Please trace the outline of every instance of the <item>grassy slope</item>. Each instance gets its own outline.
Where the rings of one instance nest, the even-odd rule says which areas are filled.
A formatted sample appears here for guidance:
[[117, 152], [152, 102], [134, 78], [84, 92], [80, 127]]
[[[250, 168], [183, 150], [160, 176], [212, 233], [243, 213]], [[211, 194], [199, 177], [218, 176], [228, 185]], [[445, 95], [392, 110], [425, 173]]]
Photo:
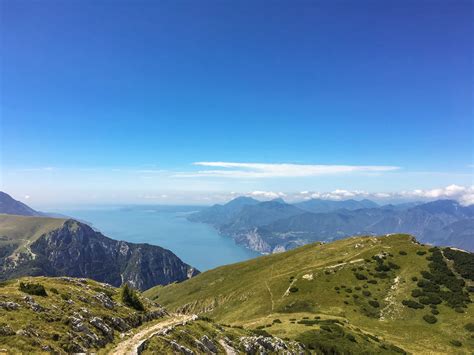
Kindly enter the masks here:
[[57, 218], [35, 217], [0, 214], [0, 246], [10, 244], [15, 244], [17, 247], [17, 252], [24, 251], [23, 248], [33, 242], [42, 235], [61, 226], [65, 221], [65, 219]]
[[[7, 349], [12, 352], [37, 352], [44, 346], [48, 346], [55, 351], [64, 353], [64, 346], [71, 342], [67, 334], [71, 332], [69, 319], [76, 313], [85, 316], [85, 323], [91, 331], [101, 336], [100, 332], [87, 322], [94, 317], [99, 317], [103, 319], [107, 317], [118, 317], [125, 318], [134, 317], [139, 313], [132, 309], [121, 304], [121, 298], [119, 289], [92, 280], [65, 278], [35, 277], [25, 277], [20, 279], [0, 282], [0, 302], [15, 302], [21, 306], [15, 310], [6, 310], [0, 307], [0, 327], [7, 325], [18, 334], [7, 336], [0, 336], [0, 349]], [[19, 282], [32, 283], [38, 283], [44, 286], [48, 296], [30, 296], [45, 310], [40, 312], [34, 312], [22, 298], [29, 295], [19, 290]], [[113, 300], [117, 303], [113, 310], [106, 308], [93, 297], [99, 292], [105, 292], [111, 295]], [[31, 329], [38, 334], [30, 337], [19, 335], [18, 331]], [[154, 310], [154, 304], [148, 303], [146, 305], [148, 310]], [[119, 332], [115, 331], [115, 341], [119, 339]], [[85, 308], [89, 313], [83, 313]]]
[[[463, 326], [474, 318], [474, 307], [470, 304], [465, 313], [460, 314], [444, 305], [437, 306], [440, 312], [437, 324], [428, 324], [422, 318], [431, 308], [416, 310], [402, 306], [401, 301], [410, 298], [410, 293], [416, 286], [416, 282], [412, 281], [413, 276], [420, 277], [420, 271], [428, 269], [427, 255], [421, 256], [415, 253], [421, 250], [428, 252], [429, 247], [418, 245], [407, 235], [395, 235], [388, 237], [356, 237], [322, 245], [311, 244], [285, 253], [267, 256], [236, 264], [221, 267], [204, 273], [183, 283], [154, 288], [145, 292], [146, 296], [156, 300], [171, 309], [182, 309], [194, 312], [208, 311], [208, 315], [220, 322], [255, 327], [271, 324], [273, 319], [278, 318], [283, 323], [275, 323], [265, 330], [280, 337], [296, 338], [309, 327], [291, 320], [319, 316], [323, 319], [339, 319], [355, 329], [374, 334], [391, 343], [413, 352], [429, 351], [442, 353], [465, 352], [474, 350], [474, 341]], [[393, 254], [386, 259], [399, 265], [400, 269], [390, 271], [388, 279], [376, 279], [378, 284], [371, 284], [355, 278], [353, 268], [363, 268], [355, 271], [367, 274], [374, 271], [375, 261], [363, 261], [382, 252]], [[461, 341], [464, 345], [458, 349], [449, 343], [454, 339]], [[367, 303], [376, 299], [380, 304], [380, 308], [374, 308]], [[290, 285], [299, 288], [297, 292], [286, 293]], [[368, 298], [362, 294], [363, 290], [372, 292]], [[312, 275], [312, 280], [304, 279], [303, 275]], [[352, 293], [348, 293], [341, 286], [352, 289]], [[402, 249], [408, 255], [399, 255]], [[335, 287], [341, 288], [336, 292]]]

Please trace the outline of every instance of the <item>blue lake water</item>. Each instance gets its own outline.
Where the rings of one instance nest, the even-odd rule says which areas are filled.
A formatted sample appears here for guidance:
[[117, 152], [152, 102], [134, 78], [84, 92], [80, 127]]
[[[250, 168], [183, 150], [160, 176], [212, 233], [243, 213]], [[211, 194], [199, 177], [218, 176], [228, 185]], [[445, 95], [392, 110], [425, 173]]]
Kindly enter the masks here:
[[132, 207], [94, 207], [77, 210], [60, 210], [59, 212], [87, 223], [110, 238], [137, 243], [147, 243], [160, 246], [172, 251], [185, 262], [203, 271], [219, 266], [249, 259], [258, 256], [259, 254], [238, 245], [230, 238], [219, 235], [215, 229], [205, 224], [189, 222], [185, 217], [197, 207], [183, 206], [134, 206]]

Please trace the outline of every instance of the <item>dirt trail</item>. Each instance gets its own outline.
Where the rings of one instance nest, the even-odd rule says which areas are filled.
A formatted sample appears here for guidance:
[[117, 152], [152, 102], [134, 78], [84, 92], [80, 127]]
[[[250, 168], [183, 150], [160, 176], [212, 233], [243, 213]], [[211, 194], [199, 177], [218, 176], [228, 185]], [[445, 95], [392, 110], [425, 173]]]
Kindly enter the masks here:
[[122, 341], [109, 353], [119, 355], [130, 354], [138, 354], [138, 349], [142, 343], [153, 336], [166, 328], [173, 327], [177, 325], [185, 323], [190, 321], [196, 319], [196, 315], [190, 315], [172, 314], [170, 318], [163, 321], [159, 323], [156, 323], [145, 328], [139, 330], [139, 332], [133, 335], [133, 336]]

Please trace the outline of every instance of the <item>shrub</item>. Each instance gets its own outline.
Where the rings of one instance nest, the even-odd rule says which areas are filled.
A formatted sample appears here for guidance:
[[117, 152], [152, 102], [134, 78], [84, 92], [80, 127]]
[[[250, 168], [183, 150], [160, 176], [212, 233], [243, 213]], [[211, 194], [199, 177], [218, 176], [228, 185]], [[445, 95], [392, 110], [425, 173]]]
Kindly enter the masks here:
[[402, 250], [398, 252], [400, 253], [398, 254], [403, 255], [407, 255], [407, 252]]
[[348, 293], [352, 293], [353, 292], [351, 288], [347, 288], [344, 290]]
[[389, 266], [385, 264], [379, 264], [376, 268], [375, 266], [375, 270], [379, 272], [385, 272], [390, 271], [390, 266]]
[[[259, 327], [256, 328], [258, 329], [253, 330], [253, 333], [258, 336], [268, 337], [272, 337], [271, 336], [267, 331], [263, 329], [259, 329]], [[265, 326], [261, 326], [262, 328]]]
[[400, 269], [400, 266], [399, 265], [389, 261], [388, 264], [388, 265], [390, 268], [395, 270]]
[[423, 295], [423, 291], [419, 289], [413, 289], [411, 293], [412, 297], [416, 298], [421, 296]]
[[424, 307], [423, 305], [415, 301], [411, 300], [404, 300], [403, 299], [402, 304], [410, 308], [417, 309], [423, 309]]
[[346, 335], [347, 339], [348, 339], [353, 342], [356, 342], [356, 338], [353, 336], [355, 335], [349, 334]]
[[456, 347], [461, 347], [462, 345], [462, 343], [458, 340], [454, 340], [454, 339], [450, 341], [450, 345], [451, 344]]
[[371, 296], [371, 292], [367, 290], [365, 290], [361, 293], [366, 297], [367, 297]]
[[54, 288], [50, 288], [50, 291], [55, 294], [58, 294], [59, 292], [56, 288], [52, 287]]
[[417, 282], [418, 280], [419, 279], [415, 276], [414, 275], [411, 279], [413, 280], [411, 281]]
[[437, 322], [437, 318], [433, 315], [428, 314], [423, 316], [423, 321], [424, 319], [427, 323], [432, 324], [436, 323]]
[[19, 289], [22, 292], [32, 295], [43, 296], [47, 296], [47, 293], [43, 285], [42, 285], [38, 283], [26, 283], [20, 282]]
[[274, 318], [273, 323], [281, 323], [283, 322], [279, 319], [275, 319]]
[[368, 279], [367, 276], [366, 276], [363, 274], [357, 272], [353, 274], [355, 275], [354, 276], [359, 280], [366, 280]]
[[463, 308], [459, 307], [456, 307], [455, 310], [457, 313], [464, 313], [465, 312]]
[[380, 306], [379, 302], [374, 300], [371, 300], [367, 303], [370, 303], [368, 304], [375, 308], [379, 308]]
[[361, 290], [361, 287], [359, 286], [357, 286], [356, 285], [355, 290], [359, 290], [357, 291]]
[[464, 278], [474, 281], [474, 254], [448, 248], [445, 248], [443, 251], [445, 257], [453, 261], [455, 270]]
[[67, 293], [61, 293], [60, 295], [61, 299], [65, 300], [63, 301], [68, 301], [71, 297], [71, 295]]
[[464, 327], [467, 331], [472, 332], [474, 332], [474, 323], [467, 323]]
[[377, 284], [378, 283], [377, 280], [374, 279], [366, 281], [371, 284]]
[[436, 309], [432, 309], [431, 312], [433, 315], [438, 315], [439, 313], [440, 312]]
[[426, 251], [420, 250], [416, 252], [417, 255], [422, 256], [426, 254]]
[[122, 302], [126, 305], [130, 307], [139, 311], [144, 311], [145, 309], [144, 305], [143, 304], [139, 298], [137, 293], [136, 292], [136, 291], [127, 284], [126, 283], [122, 289]]
[[292, 287], [288, 290], [292, 293], [298, 292], [299, 289], [298, 288], [293, 286], [294, 287]]

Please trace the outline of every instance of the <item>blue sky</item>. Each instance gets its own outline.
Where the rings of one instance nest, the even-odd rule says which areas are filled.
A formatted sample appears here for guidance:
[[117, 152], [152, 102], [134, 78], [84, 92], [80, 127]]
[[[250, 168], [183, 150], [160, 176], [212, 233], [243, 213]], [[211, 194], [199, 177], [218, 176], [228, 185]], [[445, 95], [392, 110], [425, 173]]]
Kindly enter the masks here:
[[473, 185], [473, 3], [469, 1], [107, 1], [10, 1], [1, 1], [1, 189], [33, 204], [76, 202], [121, 202], [194, 203], [226, 199], [231, 192], [244, 193], [259, 191], [291, 193], [306, 191], [326, 192], [339, 191], [393, 192]]

